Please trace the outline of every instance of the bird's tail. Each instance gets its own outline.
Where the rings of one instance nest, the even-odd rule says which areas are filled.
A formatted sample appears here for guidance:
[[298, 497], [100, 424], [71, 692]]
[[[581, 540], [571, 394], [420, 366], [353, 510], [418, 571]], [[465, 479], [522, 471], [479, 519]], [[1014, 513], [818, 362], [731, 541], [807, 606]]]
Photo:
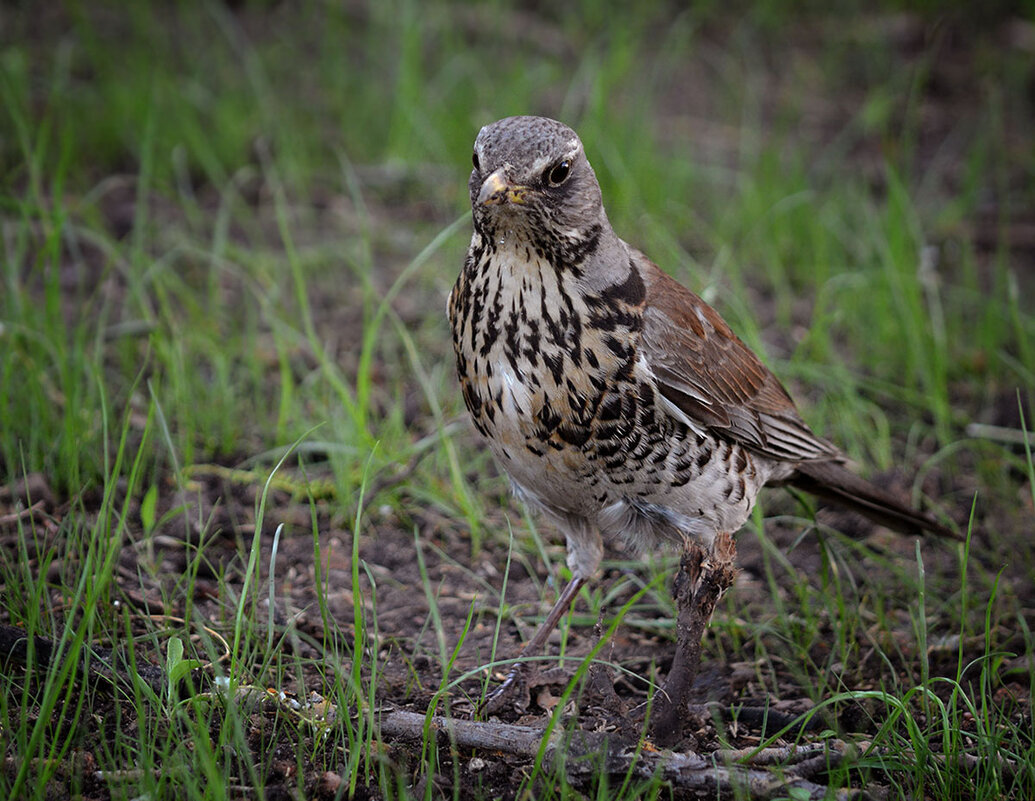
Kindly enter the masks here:
[[958, 540], [962, 539], [959, 534], [939, 522], [927, 513], [913, 509], [885, 490], [851, 472], [836, 460], [801, 462], [786, 483], [824, 499], [830, 500], [857, 512], [880, 524], [885, 525], [904, 534], [919, 535], [929, 532], [941, 536]]

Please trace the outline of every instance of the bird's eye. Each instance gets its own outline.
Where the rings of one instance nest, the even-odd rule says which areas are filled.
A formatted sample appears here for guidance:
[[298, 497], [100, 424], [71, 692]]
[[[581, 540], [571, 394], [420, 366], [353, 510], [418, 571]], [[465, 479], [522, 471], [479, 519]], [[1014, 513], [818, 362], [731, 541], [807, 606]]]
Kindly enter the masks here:
[[475, 151], [472, 155], [472, 160], [474, 169], [479, 172], [481, 171], [479, 158]]
[[568, 178], [570, 171], [570, 161], [566, 159], [553, 166], [550, 170], [547, 177], [550, 184], [554, 186], [560, 185]]

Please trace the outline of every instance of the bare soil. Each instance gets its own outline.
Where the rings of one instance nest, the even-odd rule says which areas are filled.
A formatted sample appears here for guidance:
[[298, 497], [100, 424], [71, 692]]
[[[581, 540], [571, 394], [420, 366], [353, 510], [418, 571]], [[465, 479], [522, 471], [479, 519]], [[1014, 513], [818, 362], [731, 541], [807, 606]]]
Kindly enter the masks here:
[[[438, 711], [458, 719], [477, 719], [477, 703], [487, 678], [490, 689], [504, 674], [480, 668], [492, 660], [498, 601], [489, 588], [500, 589], [508, 554], [494, 538], [473, 558], [469, 539], [455, 524], [415, 507], [404, 526], [391, 509], [371, 507], [359, 543], [361, 586], [352, 587], [352, 536], [326, 500], [316, 503], [322, 565], [315, 565], [310, 505], [278, 492], [270, 501], [262, 539], [262, 565], [268, 566], [277, 525], [284, 524], [276, 555], [275, 647], [288, 665], [296, 656], [302, 672], [275, 689], [302, 700], [326, 687], [335, 673], [352, 671], [349, 661], [337, 662], [320, 609], [321, 600], [347, 654], [354, 644], [354, 604], [357, 591], [365, 618], [367, 662], [377, 661], [376, 697], [381, 709], [425, 713], [443, 682], [441, 648], [450, 654], [462, 639], [449, 679], [472, 673], [439, 701]], [[226, 633], [242, 584], [258, 486], [225, 476], [198, 476], [183, 516], [176, 516], [149, 538], [128, 538], [120, 552], [111, 614], [124, 607], [144, 629], [161, 626], [147, 615], [190, 616]], [[722, 748], [750, 748], [814, 705], [814, 693], [801, 686], [794, 660], [826, 664], [833, 644], [821, 635], [802, 651], [773, 641], [757, 658], [730, 637], [736, 626], [719, 625], [708, 635], [701, 675], [693, 687], [679, 750], [707, 754]], [[674, 648], [670, 609], [647, 595], [633, 607], [599, 656], [624, 670], [596, 667], [563, 709], [566, 724], [582, 732], [610, 733], [620, 742], [635, 743], [642, 735], [649, 694], [645, 678], [661, 682], [670, 667]], [[498, 721], [545, 727], [581, 660], [637, 588], [627, 562], [616, 562], [596, 582], [597, 589], [618, 589], [595, 620], [580, 597], [573, 619], [551, 640], [551, 653], [558, 654], [563, 636], [566, 660], [542, 664], [545, 681], [531, 688], [526, 709], [504, 711]], [[430, 777], [419, 772], [420, 741], [385, 738], [383, 756], [407, 776], [418, 793], [427, 781], [435, 783], [434, 797], [453, 797], [455, 776], [461, 776], [460, 798], [513, 797], [533, 760], [498, 751], [459, 749]], [[57, 504], [41, 476], [26, 481], [37, 504], [26, 512], [23, 486], [0, 496], [0, 545], [11, 560], [26, 547], [31, 571], [60, 548], [57, 525], [71, 507]], [[878, 634], [882, 653], [898, 655], [893, 664], [862, 638], [856, 664], [841, 666], [843, 689], [877, 689], [921, 674], [910, 610], [916, 598], [902, 597], [902, 608], [891, 615], [897, 626]], [[295, 797], [298, 739], [313, 747], [311, 729], [286, 727], [278, 704], [258, 705], [250, 720], [250, 746], [262, 759], [268, 797]], [[512, 658], [548, 609], [557, 587], [542, 594], [542, 582], [555, 580], [537, 563], [530, 572], [514, 559], [507, 580], [506, 603], [513, 611], [500, 626], [497, 659]], [[739, 574], [719, 618], [774, 614], [758, 537], [743, 532], [738, 539]], [[80, 770], [88, 797], [108, 797], [109, 784], [92, 776], [97, 737], [112, 738], [114, 725], [135, 726], [131, 713], [116, 714], [114, 694], [86, 686], [97, 731], [85, 732], [70, 770]], [[872, 736], [884, 722], [878, 706], [842, 704], [775, 742], [777, 747], [812, 738], [823, 728], [847, 737]], [[818, 535], [797, 542], [801, 529], [770, 519], [767, 533], [801, 574], [817, 576], [822, 560]], [[997, 691], [996, 702], [1012, 704], [1018, 722], [1031, 726], [1029, 670], [1019, 660]], [[898, 569], [910, 570], [914, 542], [855, 521], [856, 531]], [[303, 778], [308, 797], [336, 797], [345, 763], [340, 751]], [[934, 675], [955, 676], [958, 654], [954, 632], [931, 630], [928, 660]], [[183, 577], [198, 536], [189, 520], [209, 520], [204, 565], [193, 584], [193, 597], [183, 597]], [[953, 575], [955, 557], [947, 543], [924, 544], [925, 566], [932, 575]], [[47, 575], [64, 587], [76, 568], [74, 553], [48, 564]], [[12, 515], [31, 518], [42, 536], [19, 544]], [[96, 643], [101, 657], [125, 666], [124, 643]], [[160, 669], [163, 656], [139, 646], [137, 669]], [[864, 585], [888, 579], [858, 561], [852, 567]], [[1022, 637], [1003, 633], [996, 649], [1023, 653]], [[965, 660], [980, 658], [985, 644], [980, 636], [964, 644]], [[254, 627], [265, 631], [269, 606], [260, 602]], [[441, 624], [441, 644], [424, 589], [432, 594]], [[1003, 586], [1034, 599], [1006, 573]], [[800, 600], [787, 590], [782, 595], [793, 615]], [[213, 677], [205, 670], [194, 677], [203, 689]], [[561, 546], [551, 545], [558, 565], [563, 562]], [[171, 493], [163, 508], [185, 500]], [[875, 791], [880, 777], [862, 776]], [[57, 591], [50, 602], [62, 609]]]

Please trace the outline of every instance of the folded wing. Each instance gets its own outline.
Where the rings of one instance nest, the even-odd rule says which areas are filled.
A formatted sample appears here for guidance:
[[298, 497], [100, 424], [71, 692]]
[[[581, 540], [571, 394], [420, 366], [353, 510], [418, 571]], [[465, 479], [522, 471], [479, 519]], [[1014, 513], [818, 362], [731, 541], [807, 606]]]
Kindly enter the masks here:
[[636, 262], [647, 288], [641, 349], [649, 364], [668, 411], [691, 427], [728, 438], [774, 460], [791, 462], [840, 459], [839, 449], [810, 430], [780, 382], [707, 303], [660, 270], [640, 253]]

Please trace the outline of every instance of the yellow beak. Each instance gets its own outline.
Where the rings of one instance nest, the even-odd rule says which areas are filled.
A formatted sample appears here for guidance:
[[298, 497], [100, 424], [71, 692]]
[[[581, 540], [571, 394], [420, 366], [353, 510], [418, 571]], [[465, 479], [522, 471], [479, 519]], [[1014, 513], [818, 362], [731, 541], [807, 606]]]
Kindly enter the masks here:
[[526, 196], [529, 191], [528, 187], [510, 184], [503, 176], [503, 170], [501, 169], [488, 176], [482, 184], [477, 200], [480, 205], [500, 205], [508, 203], [519, 205], [523, 204]]

